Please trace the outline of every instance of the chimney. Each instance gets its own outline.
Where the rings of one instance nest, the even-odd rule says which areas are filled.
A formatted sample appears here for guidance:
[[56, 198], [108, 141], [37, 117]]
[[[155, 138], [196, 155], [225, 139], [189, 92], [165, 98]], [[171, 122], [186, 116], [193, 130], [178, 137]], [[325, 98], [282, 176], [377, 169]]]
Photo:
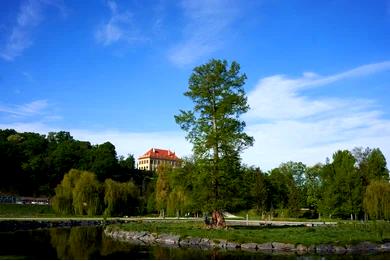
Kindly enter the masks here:
[[155, 153], [155, 148], [152, 148], [153, 153]]

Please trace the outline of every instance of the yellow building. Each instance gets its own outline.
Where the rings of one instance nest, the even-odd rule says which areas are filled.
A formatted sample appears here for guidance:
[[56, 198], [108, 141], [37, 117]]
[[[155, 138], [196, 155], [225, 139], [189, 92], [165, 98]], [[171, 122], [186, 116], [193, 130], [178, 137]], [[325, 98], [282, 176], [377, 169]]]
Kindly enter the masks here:
[[143, 155], [138, 158], [138, 169], [155, 171], [159, 165], [164, 164], [172, 165], [174, 167], [180, 166], [180, 159], [174, 154], [176, 153], [169, 150], [167, 150], [153, 148], [149, 150]]

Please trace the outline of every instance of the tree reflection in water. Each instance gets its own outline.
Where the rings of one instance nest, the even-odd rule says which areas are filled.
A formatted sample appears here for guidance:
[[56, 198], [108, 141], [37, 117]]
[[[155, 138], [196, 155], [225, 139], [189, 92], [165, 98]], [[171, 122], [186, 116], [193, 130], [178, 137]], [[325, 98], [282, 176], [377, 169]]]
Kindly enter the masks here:
[[99, 255], [101, 239], [101, 230], [94, 227], [75, 227], [71, 229], [54, 229], [50, 231], [51, 241], [52, 246], [57, 250], [57, 255], [59, 259], [93, 259], [94, 255]]

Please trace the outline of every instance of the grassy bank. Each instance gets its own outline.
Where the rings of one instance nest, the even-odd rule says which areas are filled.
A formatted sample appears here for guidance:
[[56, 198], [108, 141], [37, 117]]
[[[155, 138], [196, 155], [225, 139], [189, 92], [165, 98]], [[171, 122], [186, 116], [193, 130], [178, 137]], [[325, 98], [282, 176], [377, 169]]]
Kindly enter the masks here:
[[340, 245], [355, 244], [364, 241], [369, 241], [375, 243], [381, 243], [390, 241], [390, 223], [386, 222], [358, 223], [343, 223], [333, 227], [300, 227], [278, 228], [229, 228], [228, 230], [208, 229], [200, 222], [176, 222], [172, 221], [166, 222], [147, 222], [133, 222], [121, 225], [113, 225], [112, 229], [118, 229], [132, 231], [147, 231], [157, 233], [169, 233], [185, 237], [189, 236], [207, 238], [215, 240], [226, 240], [241, 243], [251, 242], [256, 243], [279, 242], [296, 244], [300, 243], [306, 245], [331, 244]]
[[18, 218], [39, 217], [55, 217], [57, 216], [49, 205], [29, 205], [7, 204], [0, 204], [0, 218]]

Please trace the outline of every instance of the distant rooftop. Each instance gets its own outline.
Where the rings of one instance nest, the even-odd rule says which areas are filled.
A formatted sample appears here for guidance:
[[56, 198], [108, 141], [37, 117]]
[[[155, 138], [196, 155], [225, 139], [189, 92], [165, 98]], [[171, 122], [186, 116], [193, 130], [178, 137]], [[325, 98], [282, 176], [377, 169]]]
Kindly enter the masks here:
[[179, 158], [174, 154], [176, 153], [169, 150], [154, 148], [149, 149], [147, 152], [138, 158], [138, 159], [151, 158], [158, 159], [175, 160], [179, 160]]

